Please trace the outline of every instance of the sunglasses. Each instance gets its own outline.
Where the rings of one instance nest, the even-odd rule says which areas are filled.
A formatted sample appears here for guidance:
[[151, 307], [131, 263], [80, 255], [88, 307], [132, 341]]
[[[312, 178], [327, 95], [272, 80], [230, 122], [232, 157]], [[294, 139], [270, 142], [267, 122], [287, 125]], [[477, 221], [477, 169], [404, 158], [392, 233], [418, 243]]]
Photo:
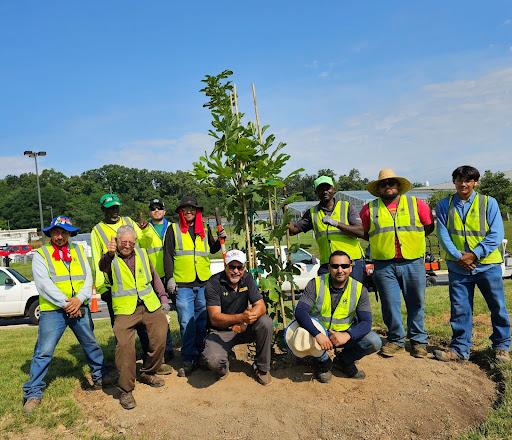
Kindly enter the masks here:
[[386, 179], [379, 182], [379, 187], [388, 187], [396, 186], [398, 185], [398, 181], [395, 179]]
[[229, 264], [228, 266], [229, 270], [234, 271], [236, 270], [241, 271], [244, 269], [244, 265], [235, 265]]
[[347, 269], [351, 267], [351, 264], [347, 263], [343, 263], [341, 264], [329, 264], [329, 265], [331, 268], [336, 270], [341, 267], [343, 269]]
[[159, 206], [152, 206], [154, 207], [150, 207], [150, 211], [154, 212], [152, 211], [164, 210], [164, 208]]

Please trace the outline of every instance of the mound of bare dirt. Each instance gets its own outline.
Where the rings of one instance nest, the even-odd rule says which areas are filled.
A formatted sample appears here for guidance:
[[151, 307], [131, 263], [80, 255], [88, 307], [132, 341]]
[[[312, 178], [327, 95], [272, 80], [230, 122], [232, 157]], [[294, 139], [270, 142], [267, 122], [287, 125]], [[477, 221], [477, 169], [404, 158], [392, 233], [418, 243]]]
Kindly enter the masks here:
[[348, 379], [336, 373], [330, 384], [322, 384], [314, 380], [309, 365], [292, 365], [279, 361], [272, 372], [274, 383], [264, 388], [251, 378], [251, 366], [243, 360], [248, 349], [237, 346], [237, 360], [231, 363], [231, 372], [225, 380], [216, 381], [212, 372], [198, 370], [186, 379], [175, 374], [165, 377], [166, 387], [155, 389], [138, 383], [134, 392], [138, 407], [130, 411], [123, 410], [113, 395], [115, 391], [77, 392], [77, 399], [95, 415], [90, 425], [93, 431], [123, 433], [127, 438], [176, 439], [370, 439], [442, 439], [452, 438], [483, 421], [495, 398], [495, 383], [474, 363], [443, 363], [430, 359], [416, 359], [405, 353], [390, 359], [384, 359], [374, 354], [360, 361], [358, 366], [366, 372], [366, 380]]

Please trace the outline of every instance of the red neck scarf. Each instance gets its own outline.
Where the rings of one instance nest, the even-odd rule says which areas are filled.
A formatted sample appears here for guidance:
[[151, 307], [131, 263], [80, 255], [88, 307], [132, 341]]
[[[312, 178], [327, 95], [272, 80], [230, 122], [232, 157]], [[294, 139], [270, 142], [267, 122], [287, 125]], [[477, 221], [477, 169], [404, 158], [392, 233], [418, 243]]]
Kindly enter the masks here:
[[[203, 222], [202, 213], [199, 209], [196, 213], [194, 228], [195, 235], [200, 235], [201, 239], [204, 239], [205, 233]], [[182, 209], [179, 209], [178, 212], [180, 229], [182, 233], [186, 233], [189, 229], [189, 225], [185, 219]]]
[[[60, 247], [56, 245], [53, 243], [51, 243], [54, 250], [52, 254], [52, 257], [56, 260], [54, 261], [59, 261], [62, 259], [65, 262], [71, 262], [72, 260], [69, 249], [69, 247], [67, 244]], [[60, 251], [62, 252], [62, 257], [61, 259]]]

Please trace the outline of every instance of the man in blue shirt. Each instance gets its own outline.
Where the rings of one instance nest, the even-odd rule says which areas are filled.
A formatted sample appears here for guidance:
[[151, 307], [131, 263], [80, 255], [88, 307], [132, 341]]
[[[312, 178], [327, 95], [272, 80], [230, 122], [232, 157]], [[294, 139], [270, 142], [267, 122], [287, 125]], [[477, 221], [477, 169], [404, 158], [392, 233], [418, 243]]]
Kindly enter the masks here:
[[452, 328], [452, 339], [449, 351], [435, 350], [434, 357], [444, 362], [469, 359], [471, 345], [473, 301], [475, 284], [479, 288], [490, 310], [493, 333], [490, 337], [497, 361], [504, 362], [509, 360], [510, 336], [510, 322], [505, 302], [501, 266], [502, 257], [499, 249], [504, 237], [504, 227], [498, 204], [494, 198], [482, 195], [474, 191], [480, 176], [476, 168], [469, 166], [460, 166], [452, 172], [452, 179], [457, 193], [438, 202], [436, 209], [437, 219], [437, 229], [439, 240], [446, 253], [446, 257], [449, 274], [449, 290], [451, 305], [450, 323]]

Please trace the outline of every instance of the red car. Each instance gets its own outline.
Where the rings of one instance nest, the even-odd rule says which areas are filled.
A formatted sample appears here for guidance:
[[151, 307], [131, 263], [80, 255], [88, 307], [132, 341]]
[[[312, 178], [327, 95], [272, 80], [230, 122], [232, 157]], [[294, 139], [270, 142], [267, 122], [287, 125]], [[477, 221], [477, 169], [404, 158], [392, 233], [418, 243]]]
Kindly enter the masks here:
[[1, 257], [8, 256], [12, 254], [19, 254], [23, 255], [28, 253], [32, 251], [32, 247], [30, 245], [26, 244], [27, 245], [8, 245], [0, 246], [0, 255]]

